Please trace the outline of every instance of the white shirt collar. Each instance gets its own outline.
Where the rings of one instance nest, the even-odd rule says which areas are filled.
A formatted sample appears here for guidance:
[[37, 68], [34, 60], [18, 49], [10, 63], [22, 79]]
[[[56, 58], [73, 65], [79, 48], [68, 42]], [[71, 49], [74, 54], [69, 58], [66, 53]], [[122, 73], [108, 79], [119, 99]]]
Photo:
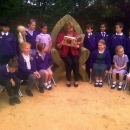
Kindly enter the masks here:
[[6, 68], [7, 72], [9, 73], [9, 71], [10, 73], [9, 68], [7, 63]]
[[24, 58], [29, 58], [31, 56], [29, 55], [25, 55], [23, 52], [22, 54]]
[[40, 33], [40, 35], [46, 35], [46, 33], [44, 34], [45, 33]]
[[3, 30], [1, 33], [3, 37], [4, 34], [7, 36], [9, 33], [9, 32], [4, 33]]
[[124, 34], [122, 33], [118, 34], [117, 32], [116, 35], [118, 35], [122, 36]]
[[[120, 57], [124, 57], [126, 55], [124, 54]], [[119, 57], [121, 56], [116, 55]]]
[[92, 33], [88, 33], [88, 35], [92, 35]]
[[101, 34], [106, 34], [106, 32], [101, 32]]

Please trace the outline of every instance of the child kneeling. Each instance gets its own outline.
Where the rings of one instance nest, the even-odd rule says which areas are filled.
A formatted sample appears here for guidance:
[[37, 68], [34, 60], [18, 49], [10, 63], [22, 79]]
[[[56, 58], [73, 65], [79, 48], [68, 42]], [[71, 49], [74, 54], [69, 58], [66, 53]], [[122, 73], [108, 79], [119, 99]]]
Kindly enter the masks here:
[[[20, 80], [19, 80], [14, 76], [16, 76], [16, 72], [18, 68], [18, 64], [17, 60], [13, 59], [10, 59], [8, 63], [9, 64], [6, 64], [2, 66], [0, 66], [0, 84], [1, 86], [5, 86], [5, 88], [9, 96], [9, 104], [11, 105], [20, 104], [21, 102], [18, 97], [18, 93], [20, 85]], [[3, 89], [2, 87], [1, 89]]]
[[90, 73], [94, 72], [93, 73], [96, 81], [94, 85], [96, 87], [102, 87], [103, 85], [103, 78], [105, 73], [108, 73], [109, 70], [111, 65], [111, 60], [109, 52], [106, 50], [106, 45], [105, 41], [101, 39], [100, 41], [99, 39], [98, 46], [98, 50], [97, 48], [94, 52], [93, 50], [90, 60]]
[[115, 52], [116, 50], [116, 55], [114, 55], [113, 60], [114, 64], [114, 68], [112, 72], [112, 77], [113, 83], [111, 87], [111, 89], [114, 89], [116, 86], [116, 75], [118, 72], [119, 76], [119, 81], [118, 90], [122, 90], [123, 80], [124, 74], [126, 73], [128, 58], [128, 56], [124, 54], [124, 50], [123, 46], [120, 45], [116, 47]]

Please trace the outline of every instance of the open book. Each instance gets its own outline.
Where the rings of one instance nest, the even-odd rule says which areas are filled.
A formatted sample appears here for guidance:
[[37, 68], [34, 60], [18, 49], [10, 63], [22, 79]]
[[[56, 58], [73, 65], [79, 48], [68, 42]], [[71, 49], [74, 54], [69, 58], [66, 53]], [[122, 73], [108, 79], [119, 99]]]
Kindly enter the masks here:
[[85, 36], [84, 34], [80, 34], [75, 37], [68, 36], [64, 36], [64, 42], [65, 40], [68, 44], [69, 47], [72, 43], [73, 45], [78, 44], [82, 44]]

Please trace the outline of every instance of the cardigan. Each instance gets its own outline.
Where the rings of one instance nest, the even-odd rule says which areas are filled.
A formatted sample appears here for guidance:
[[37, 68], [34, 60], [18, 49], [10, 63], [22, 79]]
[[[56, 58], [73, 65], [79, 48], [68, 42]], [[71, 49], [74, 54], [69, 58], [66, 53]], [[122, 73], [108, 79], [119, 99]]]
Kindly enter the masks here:
[[49, 68], [52, 63], [52, 58], [50, 53], [46, 52], [43, 60], [42, 58], [38, 53], [38, 51], [35, 56], [36, 60], [37, 68], [38, 71], [42, 69], [46, 70], [47, 69]]
[[[104, 51], [105, 55], [105, 62], [107, 66], [107, 70], [109, 71], [111, 66], [111, 58], [109, 52], [106, 50]], [[96, 62], [97, 57], [98, 53], [98, 49], [96, 49], [96, 50], [92, 52], [92, 54], [90, 58], [90, 62], [89, 67], [92, 68], [94, 63]]]
[[24, 75], [27, 74], [29, 75], [35, 73], [33, 72], [37, 71], [36, 62], [35, 57], [32, 55], [30, 55], [30, 59], [31, 69], [27, 69], [27, 64], [25, 60], [21, 54], [18, 58], [18, 62], [19, 64], [17, 77], [20, 79], [24, 79]]
[[[80, 44], [78, 49], [76, 49], [76, 48], [63, 45], [62, 46], [60, 50], [61, 50], [61, 57], [66, 57], [68, 53], [70, 47], [70, 50], [72, 54], [72, 55], [76, 56], [79, 55], [79, 49], [81, 46]], [[64, 33], [59, 34], [58, 38], [57, 36], [56, 45], [56, 49], [57, 47], [57, 46], [64, 38], [65, 35], [66, 37], [66, 33], [62, 32]], [[73, 37], [76, 37], [78, 34], [75, 32], [73, 32]]]

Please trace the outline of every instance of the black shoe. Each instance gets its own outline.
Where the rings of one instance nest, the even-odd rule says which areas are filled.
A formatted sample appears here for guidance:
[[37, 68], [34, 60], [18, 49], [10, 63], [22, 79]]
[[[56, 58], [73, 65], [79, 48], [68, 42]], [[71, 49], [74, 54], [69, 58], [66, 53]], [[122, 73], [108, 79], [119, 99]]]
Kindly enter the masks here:
[[29, 83], [25, 80], [24, 79], [21, 83], [21, 85], [27, 85]]
[[40, 93], [44, 93], [44, 91], [43, 87], [39, 87], [39, 91]]
[[103, 85], [103, 83], [101, 81], [98, 86], [98, 87], [102, 87]]
[[9, 98], [9, 104], [13, 106], [14, 104], [15, 106], [15, 102], [13, 98]]
[[117, 84], [112, 84], [111, 89], [115, 89], [116, 85]]
[[71, 87], [71, 84], [69, 83], [70, 84], [66, 84], [67, 87]]
[[74, 87], [78, 87], [78, 83], [74, 83]]
[[32, 92], [30, 91], [32, 90], [27, 90], [26, 88], [26, 92], [28, 96], [33, 96]]
[[100, 84], [96, 82], [94, 85], [94, 87], [98, 87], [99, 85]]
[[118, 87], [118, 91], [121, 91], [122, 89], [122, 85], [119, 85]]
[[20, 104], [21, 102], [18, 97], [14, 97], [13, 100], [14, 98], [15, 103]]

